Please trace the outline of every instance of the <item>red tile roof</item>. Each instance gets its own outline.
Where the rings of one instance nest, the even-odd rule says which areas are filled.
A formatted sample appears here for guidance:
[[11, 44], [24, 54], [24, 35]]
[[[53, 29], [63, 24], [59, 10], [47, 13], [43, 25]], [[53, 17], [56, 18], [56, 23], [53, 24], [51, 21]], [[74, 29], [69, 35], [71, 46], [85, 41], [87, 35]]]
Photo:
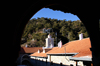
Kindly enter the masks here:
[[64, 47], [60, 48], [59, 48], [52, 52], [51, 51], [46, 53], [65, 53], [65, 49], [66, 49], [66, 53], [79, 53], [73, 57], [75, 57], [88, 56], [92, 56], [90, 49], [91, 47], [90, 39], [89, 38], [85, 38], [85, 39], [73, 41], [69, 42], [62, 46]]
[[45, 49], [45, 52], [47, 52], [51, 50], [51, 48], [47, 49]]
[[51, 49], [45, 49], [45, 51], [46, 53], [40, 52], [39, 54], [38, 51], [30, 55], [31, 56], [36, 56], [43, 57], [47, 57], [47, 53], [47, 52], [52, 51], [53, 51], [59, 47], [55, 47]]
[[45, 49], [45, 53], [43, 53], [43, 49], [42, 48], [42, 52], [38, 53], [38, 51], [30, 55], [31, 56], [36, 56], [43, 57], [47, 57], [47, 54], [46, 53], [52, 49]]
[[37, 49], [42, 49], [42, 47], [21, 47], [20, 53], [33, 53], [37, 51], [39, 50]]
[[42, 57], [47, 57], [47, 54], [42, 52], [40, 53], [36, 52], [32, 54], [29, 56], [33, 56]]
[[52, 54], [65, 53], [65, 49], [66, 49], [66, 53], [79, 53], [73, 57], [84, 57], [82, 56], [86, 57], [87, 56], [92, 57], [91, 51], [90, 50], [91, 46], [90, 39], [89, 38], [85, 38], [85, 39], [73, 41], [69, 42], [65, 44], [60, 48], [56, 47], [52, 48], [53, 49], [45, 53], [41, 52], [41, 53], [36, 52], [33, 54], [31, 54], [31, 56], [35, 56], [46, 57], [47, 55], [45, 54]]

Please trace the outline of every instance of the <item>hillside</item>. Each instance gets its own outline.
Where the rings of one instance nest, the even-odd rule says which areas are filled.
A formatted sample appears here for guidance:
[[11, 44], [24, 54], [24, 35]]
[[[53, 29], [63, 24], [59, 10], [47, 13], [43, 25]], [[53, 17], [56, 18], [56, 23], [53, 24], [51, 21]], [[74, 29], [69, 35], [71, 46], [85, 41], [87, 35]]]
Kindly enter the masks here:
[[[80, 20], [74, 21], [59, 20], [55, 19], [47, 18], [42, 18], [44, 17], [40, 18], [35, 19], [35, 18], [30, 20], [26, 26], [24, 32], [22, 36], [22, 38], [25, 38], [28, 43], [24, 44], [26, 45], [27, 44], [29, 46], [34, 47], [32, 46], [39, 47], [45, 46], [45, 39], [49, 33], [51, 34], [54, 39], [54, 45], [57, 46], [57, 42], [60, 40], [62, 40], [63, 44], [67, 43], [68, 42], [73, 40], [77, 40], [79, 39], [78, 36], [81, 32], [82, 33], [84, 34], [84, 38], [88, 37], [88, 34], [85, 27], [81, 21]], [[36, 41], [34, 42], [35, 41], [31, 42], [29, 41], [31, 40], [33, 39]], [[57, 32], [57, 37], [56, 37], [55, 33]], [[23, 43], [24, 43], [23, 41], [22, 44], [20, 45], [24, 45]], [[57, 40], [55, 39], [57, 38]]]

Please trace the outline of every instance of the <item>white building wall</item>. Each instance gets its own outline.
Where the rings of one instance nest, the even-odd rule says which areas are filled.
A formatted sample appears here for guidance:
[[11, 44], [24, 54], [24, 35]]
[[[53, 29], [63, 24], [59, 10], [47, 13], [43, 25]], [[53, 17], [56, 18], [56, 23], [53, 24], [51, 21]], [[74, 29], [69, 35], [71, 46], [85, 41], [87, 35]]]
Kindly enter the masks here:
[[35, 59], [35, 57], [31, 56], [30, 57], [31, 59]]
[[65, 65], [70, 65], [70, 61], [67, 55], [66, 59], [65, 60], [65, 56], [51, 56], [51, 60], [53, 63], [57, 63], [60, 64], [61, 63]]
[[70, 60], [70, 64], [73, 64], [71, 65], [76, 66], [76, 61], [74, 61]]
[[[71, 60], [68, 58], [72, 56], [66, 56], [66, 59], [65, 56], [53, 56], [49, 55], [47, 59], [47, 62], [51, 62], [59, 64], [61, 63], [65, 65], [68, 65], [73, 64], [71, 65], [76, 66], [76, 61], [72, 60]], [[46, 58], [42, 58], [36, 57], [31, 56], [30, 58], [32, 59], [36, 59], [41, 61], [45, 61], [46, 63]], [[83, 64], [83, 61], [79, 61], [78, 60], [77, 65], [81, 66], [85, 66]]]
[[83, 63], [83, 61], [78, 61], [77, 65], [78, 64], [80, 66], [84, 66]]
[[34, 57], [32, 56], [29, 58], [34, 59], [44, 61], [46, 61], [46, 58], [41, 58], [43, 57], [39, 58], [41, 57]]
[[47, 61], [50, 62], [51, 62], [51, 55], [48, 55], [48, 57]]
[[[57, 63], [60, 64], [61, 63], [65, 65], [68, 65], [73, 64], [71, 65], [76, 66], [76, 61], [72, 60], [71, 60], [68, 58], [72, 56], [66, 56], [66, 59], [65, 56], [51, 56], [51, 60], [53, 63]], [[78, 60], [77, 65], [81, 66], [85, 66], [83, 64], [83, 61], [79, 61]]]

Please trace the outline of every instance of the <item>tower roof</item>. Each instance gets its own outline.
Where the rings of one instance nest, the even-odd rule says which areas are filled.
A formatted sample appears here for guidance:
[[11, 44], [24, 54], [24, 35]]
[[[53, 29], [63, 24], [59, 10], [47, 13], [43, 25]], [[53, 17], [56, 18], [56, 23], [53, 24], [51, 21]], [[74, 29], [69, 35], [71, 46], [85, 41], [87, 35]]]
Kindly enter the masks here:
[[49, 33], [48, 38], [51, 38], [51, 35]]

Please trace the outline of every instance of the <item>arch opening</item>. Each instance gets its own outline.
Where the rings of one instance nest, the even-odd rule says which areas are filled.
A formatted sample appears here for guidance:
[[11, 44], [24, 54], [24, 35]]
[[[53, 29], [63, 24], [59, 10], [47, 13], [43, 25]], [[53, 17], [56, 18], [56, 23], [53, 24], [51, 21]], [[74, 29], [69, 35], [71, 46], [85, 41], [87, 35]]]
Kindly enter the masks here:
[[[3, 31], [4, 36], [11, 38], [12, 39], [7, 39], [6, 43], [4, 45], [6, 44], [7, 50], [9, 52], [8, 57], [6, 57], [7, 62], [10, 63], [7, 65], [13, 66], [17, 64], [15, 62], [18, 56], [19, 52], [21, 48], [20, 47], [20, 41], [23, 31], [25, 27], [25, 26], [31, 17], [32, 16], [39, 10], [44, 7], [46, 6], [51, 4], [51, 5], [60, 4], [65, 6], [65, 8], [57, 7], [50, 7], [48, 6], [48, 8], [49, 8], [66, 12], [68, 12], [78, 15], [79, 17], [82, 21], [86, 27], [88, 31], [90, 37], [91, 43], [92, 48], [91, 49], [93, 58], [92, 58], [94, 66], [100, 66], [100, 53], [96, 51], [100, 50], [99, 45], [99, 41], [98, 39], [99, 35], [98, 30], [95, 29], [98, 29], [98, 24], [95, 24], [99, 22], [95, 20], [99, 20], [95, 17], [97, 12], [94, 12], [98, 10], [95, 10], [95, 8], [96, 7], [92, 8], [92, 4], [88, 4], [90, 3], [84, 1], [84, 2], [83, 4], [80, 0], [80, 2], [76, 2], [76, 1], [72, 3], [72, 0], [71, 2], [69, 1], [66, 2], [65, 0], [57, 1], [59, 0], [40, 0], [28, 1], [24, 0], [26, 1], [16, 1], [17, 3], [14, 2], [14, 3], [9, 2], [7, 6], [6, 6], [1, 10], [5, 10], [4, 13], [8, 14], [9, 17], [6, 17], [9, 19], [6, 19], [7, 21], [1, 23], [6, 23], [8, 24], [4, 27], [7, 27], [8, 30], [9, 28], [9, 35], [5, 35], [4, 33], [8, 33], [6, 31], [6, 29]], [[9, 10], [6, 10], [6, 8], [9, 8]], [[7, 53], [3, 54], [6, 55], [7, 55]], [[10, 59], [11, 61], [8, 60]], [[6, 16], [5, 14], [4, 16]], [[13, 54], [13, 58], [12, 56]], [[9, 5], [10, 4], [12, 5]], [[9, 16], [10, 15], [12, 16]], [[5, 20], [5, 17], [4, 18]], [[97, 19], [94, 19], [95, 18]], [[4, 41], [5, 43], [5, 40]], [[4, 62], [5, 64], [5, 61]]]
[[[37, 18], [40, 19], [42, 18]], [[74, 22], [73, 21], [73, 23], [74, 23]], [[56, 32], [56, 31], [55, 30], [55, 32]]]
[[[30, 29], [30, 31], [26, 29], [26, 30], [24, 31], [24, 35], [22, 35], [22, 38], [25, 38], [25, 37], [29, 39], [28, 41], [31, 39], [32, 40], [32, 39], [35, 40], [33, 36], [33, 35], [36, 36], [36, 33], [37, 33], [37, 35], [38, 35], [38, 33], [40, 34], [42, 32], [43, 33], [43, 30], [44, 28], [47, 30], [48, 29], [50, 28], [52, 32], [56, 33], [57, 32], [60, 35], [60, 33], [62, 33], [62, 35], [58, 37], [62, 37], [64, 39], [65, 38], [66, 41], [63, 41], [64, 42], [63, 44], [64, 44], [70, 41], [72, 41], [72, 40], [78, 40], [79, 39], [79, 36], [78, 36], [80, 33], [83, 33], [84, 34], [83, 36], [84, 36], [84, 38], [86, 38], [89, 37], [88, 33], [84, 25], [81, 20], [77, 20], [75, 21], [73, 20], [72, 22], [71, 20], [67, 20], [65, 19], [66, 17], [63, 19], [62, 20], [59, 19], [59, 20], [57, 18], [51, 18], [49, 17], [47, 18], [47, 16], [44, 14], [45, 16], [43, 16], [42, 17], [41, 16], [40, 17], [39, 16], [37, 18], [34, 18], [34, 16], [33, 16], [33, 19], [31, 18], [27, 24], [28, 24], [28, 26], [26, 25], [26, 28], [28, 28], [28, 26], [31, 26], [31, 28], [33, 28], [33, 29]], [[58, 24], [58, 26], [55, 27], [61, 27], [58, 29], [58, 28], [57, 29], [53, 27], [54, 26], [54, 23], [51, 24], [52, 21], [55, 21], [56, 24]], [[73, 33], [77, 35], [77, 37], [73, 36], [73, 37], [75, 37], [75, 38], [73, 38], [72, 39], [70, 38], [68, 39], [68, 37], [71, 37], [69, 35]], [[65, 26], [61, 24], [71, 24], [70, 26], [65, 25]], [[63, 13], [63, 14], [66, 14], [63, 16], [68, 15], [69, 13]], [[68, 28], [68, 30], [60, 30], [61, 28], [63, 29], [64, 28], [64, 29], [67, 29]], [[45, 36], [44, 36], [45, 38], [43, 40], [45, 40], [45, 38], [46, 38], [47, 34], [45, 34]], [[35, 42], [37, 42], [37, 40], [39, 41], [40, 39], [37, 39]], [[61, 40], [61, 38], [58, 38], [59, 39], [58, 41]], [[79, 25], [80, 27], [83, 27], [79, 29]], [[66, 32], [67, 34], [65, 34], [65, 31], [68, 31]], [[71, 25], [74, 25], [70, 28]], [[54, 12], [55, 12], [54, 10], [51, 14]], [[70, 15], [74, 15], [70, 13]], [[54, 43], [57, 44], [58, 42]], [[42, 14], [39, 12], [39, 14]], [[59, 25], [62, 25], [62, 26], [59, 26]], [[69, 32], [69, 29], [71, 29]], [[25, 32], [28, 32], [25, 34]], [[38, 38], [41, 38], [38, 36]], [[53, 36], [53, 37], [56, 37], [56, 36]], [[40, 41], [44, 43], [43, 41]], [[47, 9], [48, 11], [49, 9]], [[58, 11], [56, 11], [57, 13]], [[36, 14], [35, 16], [37, 16]], [[60, 22], [62, 23], [60, 24]], [[63, 28], [62, 26], [64, 26]], [[28, 36], [26, 37], [26, 35]], [[67, 38], [65, 36], [67, 36]], [[30, 47], [32, 47], [31, 45]], [[43, 9], [46, 10], [46, 9]], [[38, 12], [36, 13], [37, 14]], [[48, 13], [45, 13], [48, 14]], [[34, 29], [37, 28], [37, 29]], [[50, 15], [50, 16], [52, 16]], [[41, 23], [43, 23], [41, 24]], [[46, 25], [44, 26], [44, 25]], [[36, 26], [34, 27], [34, 26]], [[72, 32], [71, 31], [72, 30]], [[37, 33], [37, 32], [39, 32]], [[68, 34], [68, 33], [70, 33]], [[56, 41], [56, 39], [55, 40]], [[57, 46], [55, 45], [55, 46]], [[42, 10], [41, 10], [42, 11]], [[32, 25], [31, 24], [32, 24]], [[38, 27], [39, 26], [39, 27]], [[76, 26], [76, 27], [75, 27]], [[77, 28], [78, 27], [78, 28]], [[35, 37], [36, 38], [36, 37]], [[26, 45], [26, 44], [25, 44]], [[30, 44], [29, 44], [30, 45]], [[42, 47], [42, 46], [41, 47]]]

